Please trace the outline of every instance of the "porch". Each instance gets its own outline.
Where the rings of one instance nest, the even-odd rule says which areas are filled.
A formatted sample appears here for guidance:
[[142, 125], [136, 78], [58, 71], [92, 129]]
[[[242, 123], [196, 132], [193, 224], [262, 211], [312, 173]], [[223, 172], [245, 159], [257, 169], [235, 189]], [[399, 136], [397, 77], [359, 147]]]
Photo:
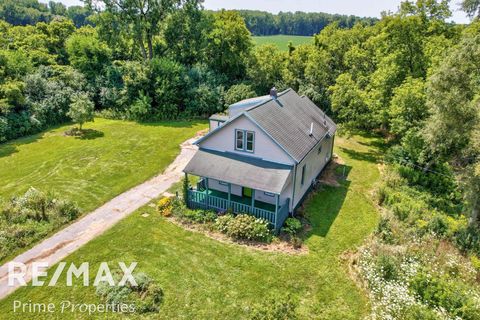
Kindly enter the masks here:
[[292, 175], [292, 166], [271, 162], [250, 156], [226, 152], [200, 149], [184, 169], [187, 179], [189, 174], [202, 178], [197, 184], [195, 189], [189, 188], [187, 203], [190, 208], [213, 209], [219, 211], [226, 211], [230, 209], [235, 213], [244, 213], [265, 219], [270, 222], [277, 232], [289, 214], [289, 197], [285, 195], [285, 188]]
[[[188, 194], [188, 199], [187, 203], [190, 208], [203, 209], [211, 209], [219, 211], [226, 211], [230, 208], [235, 213], [244, 213], [252, 215], [258, 218], [264, 219], [270, 222], [275, 230], [279, 231], [283, 224], [289, 213], [289, 198], [282, 205], [276, 204], [275, 205], [254, 199], [254, 197], [241, 197], [237, 195], [216, 190], [211, 190], [207, 189], [201, 190], [189, 189]], [[256, 190], [252, 190], [254, 194]]]

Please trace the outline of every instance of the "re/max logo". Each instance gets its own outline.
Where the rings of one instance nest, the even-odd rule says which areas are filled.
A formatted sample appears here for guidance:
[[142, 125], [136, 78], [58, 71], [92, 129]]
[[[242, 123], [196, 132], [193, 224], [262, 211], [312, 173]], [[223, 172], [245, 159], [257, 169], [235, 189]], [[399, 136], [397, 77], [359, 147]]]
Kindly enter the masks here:
[[[45, 262], [32, 262], [31, 274], [28, 274], [27, 265], [17, 262], [10, 262], [8, 265], [8, 286], [16, 286], [14, 285], [27, 286], [26, 279], [32, 279], [31, 286], [41, 286], [45, 285], [48, 274], [46, 270], [50, 266]], [[102, 262], [97, 270], [93, 285], [97, 287], [100, 283], [104, 282], [111, 286], [123, 286], [128, 283], [132, 286], [138, 286], [132, 274], [137, 265], [137, 262], [132, 262], [128, 268], [124, 262], [117, 263], [123, 274], [121, 280], [116, 283], [107, 262]], [[60, 262], [54, 272], [47, 286], [55, 286], [65, 269], [66, 269], [66, 286], [72, 286], [74, 278], [78, 279], [82, 278], [83, 286], [90, 286], [90, 267], [88, 262], [84, 262], [77, 267], [74, 263], [71, 263], [67, 269], [67, 262]]]

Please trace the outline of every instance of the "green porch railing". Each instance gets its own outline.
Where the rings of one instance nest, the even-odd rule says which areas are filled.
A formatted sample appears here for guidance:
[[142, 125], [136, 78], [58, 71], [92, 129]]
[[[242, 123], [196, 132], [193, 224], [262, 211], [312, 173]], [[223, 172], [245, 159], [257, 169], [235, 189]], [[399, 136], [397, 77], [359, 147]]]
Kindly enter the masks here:
[[[270, 222], [277, 232], [279, 231], [283, 224], [289, 213], [289, 198], [282, 206], [279, 206], [277, 212], [254, 207], [250, 205], [244, 204], [230, 200], [230, 207], [234, 213], [244, 213], [252, 215], [258, 218], [264, 219]], [[189, 208], [206, 210], [207, 209], [213, 209], [219, 211], [226, 211], [229, 207], [229, 200], [211, 195], [208, 195], [204, 192], [189, 189], [187, 203]]]

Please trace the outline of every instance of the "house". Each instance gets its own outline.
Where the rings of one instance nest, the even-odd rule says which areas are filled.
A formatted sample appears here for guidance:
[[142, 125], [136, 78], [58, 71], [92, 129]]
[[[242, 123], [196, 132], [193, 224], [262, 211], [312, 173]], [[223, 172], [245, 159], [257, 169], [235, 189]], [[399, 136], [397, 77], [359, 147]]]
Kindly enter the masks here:
[[190, 208], [214, 209], [222, 212], [229, 208], [237, 213], [246, 213], [269, 220], [275, 229], [279, 230], [286, 218], [299, 206], [320, 173], [332, 157], [336, 124], [307, 97], [298, 95], [292, 88], [278, 94], [274, 87], [269, 95], [241, 101], [230, 106], [227, 114], [213, 115], [210, 119], [210, 132], [195, 142], [199, 149], [184, 170], [188, 180], [188, 174], [200, 177], [196, 187], [189, 189], [187, 203]]

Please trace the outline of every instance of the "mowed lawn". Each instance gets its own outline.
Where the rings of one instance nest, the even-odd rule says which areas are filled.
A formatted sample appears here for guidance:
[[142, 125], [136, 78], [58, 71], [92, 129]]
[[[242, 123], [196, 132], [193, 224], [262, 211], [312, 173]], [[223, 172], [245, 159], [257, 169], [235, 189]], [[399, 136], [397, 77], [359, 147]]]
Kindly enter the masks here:
[[[348, 176], [340, 188], [326, 187], [307, 202], [306, 207], [313, 228], [306, 241], [310, 253], [304, 255], [292, 255], [262, 252], [232, 244], [221, 243], [198, 233], [187, 231], [161, 217], [149, 206], [143, 207], [98, 238], [92, 241], [67, 258], [66, 262], [89, 262], [92, 270], [90, 277], [92, 283], [100, 262], [104, 261], [113, 266], [119, 261], [138, 262], [137, 272], [142, 271], [153, 277], [164, 290], [165, 297], [160, 312], [148, 316], [157, 319], [245, 319], [250, 306], [276, 294], [285, 295], [289, 293], [299, 301], [298, 314], [305, 319], [360, 319], [368, 313], [367, 299], [349, 277], [347, 264], [341, 257], [343, 253], [360, 245], [363, 239], [373, 231], [378, 221], [378, 215], [371, 199], [371, 191], [379, 176], [376, 160], [378, 139], [357, 137], [348, 139], [337, 137], [335, 151], [346, 163]], [[40, 302], [54, 302], [59, 306], [61, 301], [68, 300], [74, 303], [100, 303], [93, 287], [80, 287], [78, 281], [74, 287], [66, 287], [64, 274], [56, 287], [23, 287], [0, 303], [0, 319], [11, 319], [15, 317], [28, 317], [38, 319], [54, 319], [59, 317], [70, 319], [136, 318], [132, 315], [108, 314], [57, 313], [51, 314], [13, 314], [13, 300]], [[150, 213], [149, 217], [142, 217], [143, 213]]]
[[287, 51], [290, 40], [294, 46], [313, 43], [313, 37], [307, 36], [283, 35], [275, 35], [273, 36], [253, 36], [253, 41], [256, 45], [260, 45], [271, 44], [276, 45], [279, 49], [283, 51]]
[[207, 127], [206, 122], [162, 122], [149, 124], [101, 119], [95, 119], [94, 123], [88, 123], [83, 127], [90, 130], [84, 139], [63, 135], [72, 125], [63, 126], [35, 135], [15, 140], [5, 144], [0, 144], [0, 197], [6, 199], [23, 193], [32, 186], [42, 191], [53, 191], [60, 197], [75, 201], [84, 213], [91, 211], [117, 195], [161, 172], [172, 162], [180, 150], [179, 144], [195, 135], [195, 133]]

